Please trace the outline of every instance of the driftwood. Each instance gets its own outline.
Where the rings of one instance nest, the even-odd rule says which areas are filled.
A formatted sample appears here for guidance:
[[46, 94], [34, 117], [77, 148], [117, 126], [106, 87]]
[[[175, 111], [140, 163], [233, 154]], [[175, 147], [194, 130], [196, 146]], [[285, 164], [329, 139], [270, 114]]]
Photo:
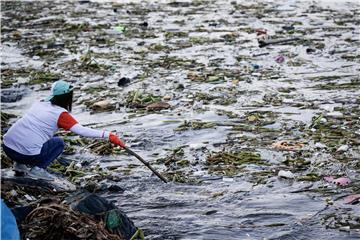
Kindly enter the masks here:
[[300, 40], [300, 38], [281, 38], [279, 39], [262, 40], [260, 40], [258, 41], [260, 49], [262, 47], [264, 47], [268, 45], [281, 44], [290, 42]]

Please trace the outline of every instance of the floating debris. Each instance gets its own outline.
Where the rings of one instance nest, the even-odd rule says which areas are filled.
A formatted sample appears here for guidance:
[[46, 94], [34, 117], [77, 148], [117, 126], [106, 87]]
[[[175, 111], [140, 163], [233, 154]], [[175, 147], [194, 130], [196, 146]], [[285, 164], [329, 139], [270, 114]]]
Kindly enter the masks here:
[[209, 167], [209, 172], [227, 176], [234, 176], [240, 173], [245, 167], [248, 164], [267, 165], [261, 158], [260, 154], [254, 152], [246, 151], [239, 152], [222, 152], [214, 153], [210, 155], [206, 158], [206, 163]]
[[122, 86], [124, 86], [130, 83], [130, 79], [126, 77], [123, 77], [119, 79], [118, 83], [117, 83], [119, 87]]
[[56, 73], [49, 72], [43, 71], [32, 71], [30, 74], [30, 79], [28, 83], [26, 84], [30, 85], [46, 83], [52, 83], [60, 79], [61, 79], [61, 75]]
[[259, 44], [260, 49], [261, 48], [269, 45], [284, 44], [288, 44], [286, 43], [297, 41], [301, 39], [297, 38], [280, 38], [278, 39], [261, 40], [258, 40]]
[[21, 230], [25, 234], [24, 237], [30, 239], [62, 239], [66, 238], [77, 239], [101, 239], [120, 240], [124, 239], [117, 235], [111, 233], [105, 228], [104, 223], [99, 222], [88, 215], [71, 210], [67, 205], [54, 203], [47, 205], [44, 204], [37, 207], [28, 214], [24, 222], [21, 226]]
[[109, 155], [114, 153], [118, 153], [122, 150], [120, 148], [116, 147], [113, 146], [109, 141], [105, 141], [96, 139], [97, 140], [93, 140], [92, 143], [91, 143], [84, 148], [89, 149], [94, 153], [100, 155]]
[[206, 122], [198, 120], [193, 120], [191, 121], [184, 121], [184, 123], [177, 127], [174, 131], [178, 131], [195, 130], [206, 129], [211, 128], [215, 128], [216, 126], [216, 124], [211, 122]]
[[146, 110], [151, 111], [159, 111], [161, 110], [168, 109], [172, 106], [171, 105], [165, 102], [154, 102], [156, 103], [152, 103], [146, 106]]
[[339, 147], [336, 151], [337, 152], [345, 152], [349, 150], [349, 146], [347, 145], [343, 145]]
[[329, 229], [339, 229], [340, 231], [344, 231], [349, 232], [353, 230], [359, 230], [360, 228], [360, 217], [352, 214], [347, 210], [342, 208], [336, 210], [336, 212], [324, 214], [322, 218], [322, 224], [323, 224]]
[[145, 107], [153, 103], [158, 102], [162, 99], [161, 98], [160, 96], [156, 96], [152, 94], [148, 93], [141, 93], [138, 91], [133, 91], [129, 92], [126, 98], [126, 105], [131, 108], [147, 108]]
[[295, 175], [290, 171], [280, 170], [278, 173], [278, 177], [287, 178], [287, 179], [291, 179], [295, 178]]
[[111, 111], [115, 109], [115, 104], [114, 104], [109, 100], [101, 100], [103, 101], [96, 102], [91, 105], [91, 109], [96, 112]]
[[319, 142], [317, 142], [314, 146], [319, 149], [323, 149], [326, 148], [326, 145]]
[[277, 56], [275, 59], [276, 62], [280, 64], [284, 62], [285, 60], [284, 56]]
[[123, 33], [126, 29], [126, 27], [122, 25], [118, 25], [114, 27], [114, 31], [115, 30], [120, 33]]
[[327, 176], [329, 177], [324, 177], [324, 180], [331, 183], [341, 186], [345, 186], [351, 183], [351, 180], [349, 178], [345, 177], [336, 178], [336, 179], [332, 176]]
[[306, 174], [307, 175], [297, 177], [297, 180], [300, 181], [309, 181], [313, 182], [318, 181], [320, 180], [320, 176], [316, 173], [310, 173]]
[[208, 164], [212, 165], [221, 163], [226, 164], [238, 165], [256, 163], [264, 163], [260, 156], [260, 154], [248, 151], [242, 151], [238, 153], [224, 152], [220, 152], [212, 154], [206, 158], [207, 164]]
[[297, 151], [301, 150], [304, 146], [304, 144], [302, 143], [291, 141], [283, 140], [272, 144], [273, 147], [279, 150], [290, 151]]
[[360, 201], [360, 194], [356, 194], [354, 195], [350, 195], [345, 197], [344, 202], [347, 204], [353, 204], [351, 205], [358, 204]]

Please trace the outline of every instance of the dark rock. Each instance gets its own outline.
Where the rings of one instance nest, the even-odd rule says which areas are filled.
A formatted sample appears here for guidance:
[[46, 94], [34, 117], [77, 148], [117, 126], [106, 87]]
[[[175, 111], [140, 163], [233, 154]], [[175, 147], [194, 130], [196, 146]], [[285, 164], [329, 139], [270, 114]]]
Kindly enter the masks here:
[[290, 31], [295, 29], [295, 27], [293, 26], [283, 26], [282, 29], [286, 31]]
[[130, 84], [130, 79], [125, 77], [123, 77], [119, 79], [118, 84], [119, 88], [120, 86], [124, 86], [128, 84], [129, 82]]
[[316, 50], [312, 48], [307, 48], [306, 51], [307, 54], [314, 53]]
[[148, 27], [148, 23], [146, 22], [142, 22], [144, 23], [140, 23], [139, 26], [143, 28], [147, 28]]

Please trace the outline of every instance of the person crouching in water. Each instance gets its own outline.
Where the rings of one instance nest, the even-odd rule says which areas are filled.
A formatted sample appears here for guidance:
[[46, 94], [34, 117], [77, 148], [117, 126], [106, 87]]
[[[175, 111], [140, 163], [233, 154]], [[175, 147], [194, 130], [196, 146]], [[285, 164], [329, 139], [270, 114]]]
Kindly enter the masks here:
[[[4, 136], [2, 147], [7, 156], [14, 161], [14, 170], [16, 174], [26, 174], [31, 177], [39, 179], [50, 180], [55, 180], [54, 176], [46, 171], [49, 164], [62, 154], [65, 145], [63, 139], [59, 137], [54, 137], [54, 134], [61, 128], [85, 137], [108, 139], [112, 143], [121, 147], [125, 147], [124, 142], [118, 138], [118, 136], [110, 132], [92, 129], [83, 126], [78, 123], [70, 113], [72, 109], [73, 93], [73, 87], [68, 83], [62, 80], [52, 83], [51, 94], [46, 100], [34, 103], [24, 116], [15, 122], [10, 128]], [[30, 172], [26, 165], [32, 166]]]

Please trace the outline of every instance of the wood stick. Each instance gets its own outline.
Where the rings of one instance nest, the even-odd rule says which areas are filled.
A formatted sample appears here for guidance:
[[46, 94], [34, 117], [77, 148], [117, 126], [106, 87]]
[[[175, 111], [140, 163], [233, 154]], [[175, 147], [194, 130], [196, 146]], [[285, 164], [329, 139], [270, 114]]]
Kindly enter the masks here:
[[129, 149], [128, 147], [124, 147], [125, 151], [130, 154], [134, 156], [139, 160], [146, 166], [157, 176], [164, 182], [167, 183], [167, 180], [159, 173], [154, 169], [151, 167], [152, 166], [136, 153]]

